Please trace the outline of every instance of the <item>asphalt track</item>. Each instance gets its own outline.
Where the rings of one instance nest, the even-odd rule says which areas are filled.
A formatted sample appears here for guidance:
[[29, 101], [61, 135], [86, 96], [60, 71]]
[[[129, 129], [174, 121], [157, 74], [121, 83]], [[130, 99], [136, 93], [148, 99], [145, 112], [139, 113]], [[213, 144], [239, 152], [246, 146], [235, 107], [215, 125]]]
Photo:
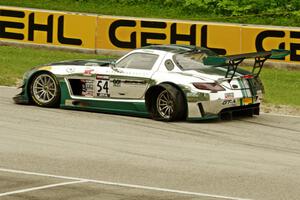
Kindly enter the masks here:
[[88, 112], [57, 109], [48, 109], [32, 106], [15, 105], [10, 98], [16, 94], [16, 88], [0, 87], [0, 199], [6, 200], [41, 199], [88, 200], [92, 199], [115, 200], [199, 200], [242, 200], [246, 199], [261, 200], [300, 200], [300, 117], [278, 116], [263, 114], [257, 117], [249, 118], [237, 118], [231, 121], [215, 121], [196, 123], [183, 122], [177, 123], [166, 123], [154, 121], [149, 119]]

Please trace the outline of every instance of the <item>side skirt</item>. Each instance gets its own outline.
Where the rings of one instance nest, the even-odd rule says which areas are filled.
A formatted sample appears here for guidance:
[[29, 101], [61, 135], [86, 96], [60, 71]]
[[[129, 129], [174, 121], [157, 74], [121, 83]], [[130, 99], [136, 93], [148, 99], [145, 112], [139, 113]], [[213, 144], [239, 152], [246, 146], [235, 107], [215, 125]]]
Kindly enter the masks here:
[[61, 100], [60, 107], [66, 109], [84, 110], [86, 111], [101, 112], [105, 113], [118, 114], [134, 116], [145, 117], [150, 117], [150, 115], [146, 107], [145, 102], [137, 101], [138, 102], [132, 101], [121, 101], [123, 100], [118, 101], [102, 100], [80, 99], [74, 99], [70, 96], [65, 82], [61, 80], [60, 84], [61, 88]]

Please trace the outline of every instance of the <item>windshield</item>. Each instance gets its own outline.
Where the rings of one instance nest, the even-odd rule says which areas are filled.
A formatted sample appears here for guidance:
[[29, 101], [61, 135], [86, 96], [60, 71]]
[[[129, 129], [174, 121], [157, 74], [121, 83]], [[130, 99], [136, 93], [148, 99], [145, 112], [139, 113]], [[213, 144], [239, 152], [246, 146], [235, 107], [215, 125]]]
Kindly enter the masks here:
[[181, 70], [185, 71], [190, 70], [194, 70], [198, 72], [207, 74], [225, 76], [227, 70], [226, 66], [219, 66], [217, 67], [208, 65], [204, 65], [203, 60], [205, 58], [209, 56], [215, 56], [218, 55], [208, 49], [207, 51], [189, 52], [181, 54], [174, 54], [173, 59], [176, 64]]
[[176, 64], [183, 70], [198, 70], [203, 69], [208, 67], [203, 64], [203, 59], [209, 56], [213, 56], [218, 55], [213, 52], [209, 50], [203, 51], [202, 49], [201, 51], [193, 52], [189, 52], [181, 54], [175, 54], [173, 58]]

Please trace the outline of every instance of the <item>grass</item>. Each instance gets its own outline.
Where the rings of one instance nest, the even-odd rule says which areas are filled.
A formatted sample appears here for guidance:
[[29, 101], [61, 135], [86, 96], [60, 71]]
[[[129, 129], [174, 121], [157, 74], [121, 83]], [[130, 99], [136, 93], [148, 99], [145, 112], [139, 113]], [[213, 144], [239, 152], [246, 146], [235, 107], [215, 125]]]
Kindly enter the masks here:
[[300, 17], [287, 13], [277, 13], [270, 15], [259, 15], [231, 16], [218, 16], [209, 11], [204, 13], [203, 11], [193, 10], [185, 10], [178, 6], [167, 6], [159, 4], [155, 1], [151, 1], [143, 4], [139, 3], [125, 4], [109, 1], [100, 1], [92, 0], [94, 1], [80, 0], [0, 0], [0, 5], [37, 8], [55, 10], [59, 10], [83, 12], [94, 13], [108, 15], [130, 16], [137, 17], [163, 18], [196, 20], [207, 21], [230, 22], [238, 23], [255, 24], [280, 25], [283, 26], [300, 26]]
[[296, 106], [300, 106], [300, 70], [294, 71], [282, 69], [276, 69], [266, 68], [264, 69], [263, 69], [261, 74], [261, 78], [264, 84], [266, 93], [265, 92], [264, 101], [265, 103], [278, 104], [291, 105]]
[[[0, 46], [0, 85], [4, 85], [11, 86], [16, 85], [16, 82], [21, 79], [24, 72], [35, 66], [42, 64], [58, 61], [72, 59], [105, 58], [108, 57], [90, 54], [76, 53], [48, 50], [41, 49], [23, 48], [7, 46]], [[264, 102], [274, 104], [280, 104], [296, 106], [300, 106], [300, 71], [292, 71], [280, 69], [275, 69], [265, 68], [262, 70], [261, 77], [263, 82], [265, 86], [266, 93], [264, 98]]]
[[4, 85], [9, 86], [16, 85], [16, 82], [21, 79], [24, 72], [35, 66], [52, 62], [64, 60], [77, 59], [100, 58], [106, 58], [108, 57], [91, 54], [75, 53], [40, 49], [24, 48], [8, 46], [0, 46], [0, 85]]

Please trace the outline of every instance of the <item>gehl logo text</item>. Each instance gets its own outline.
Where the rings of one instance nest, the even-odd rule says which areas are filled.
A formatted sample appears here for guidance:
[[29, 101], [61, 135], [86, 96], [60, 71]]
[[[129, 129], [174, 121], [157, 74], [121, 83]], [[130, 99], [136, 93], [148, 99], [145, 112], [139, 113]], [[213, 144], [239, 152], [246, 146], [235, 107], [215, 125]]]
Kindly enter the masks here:
[[[7, 29], [11, 28], [18, 29], [24, 29], [26, 24], [28, 27], [28, 41], [35, 41], [35, 31], [41, 31], [47, 33], [47, 43], [53, 43], [54, 17], [51, 13], [47, 18], [47, 23], [43, 24], [35, 23], [36, 19], [34, 11], [29, 14], [27, 23], [11, 21], [0, 21], [0, 38], [12, 39], [17, 40], [24, 40], [26, 34], [16, 33], [12, 31]], [[58, 21], [57, 34], [57, 39], [60, 44], [77, 45], [82, 45], [82, 40], [78, 38], [64, 37], [64, 16], [62, 15], [58, 17]], [[0, 12], [0, 16], [8, 17], [13, 18], [25, 18], [25, 12], [21, 11], [9, 10], [5, 10], [1, 9]]]

